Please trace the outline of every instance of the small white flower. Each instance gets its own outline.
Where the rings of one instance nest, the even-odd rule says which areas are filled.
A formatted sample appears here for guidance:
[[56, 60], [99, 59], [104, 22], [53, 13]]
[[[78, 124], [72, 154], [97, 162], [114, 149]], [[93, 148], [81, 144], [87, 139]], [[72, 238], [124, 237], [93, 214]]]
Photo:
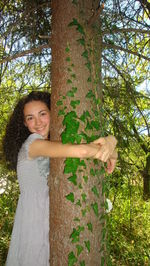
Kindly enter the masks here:
[[106, 200], [108, 207], [106, 211], [106, 213], [108, 213], [112, 210], [113, 206], [111, 201], [109, 200], [111, 199], [106, 199]]

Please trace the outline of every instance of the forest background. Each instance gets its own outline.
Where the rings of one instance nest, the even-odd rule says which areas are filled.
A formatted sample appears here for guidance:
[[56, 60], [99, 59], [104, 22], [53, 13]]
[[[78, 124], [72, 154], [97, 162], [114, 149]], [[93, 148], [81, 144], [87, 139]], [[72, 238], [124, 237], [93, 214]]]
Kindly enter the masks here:
[[[101, 69], [102, 106], [103, 121], [105, 121], [105, 134], [114, 134], [118, 140], [118, 147], [119, 157], [115, 172], [107, 178], [109, 189], [109, 198], [114, 206], [108, 214], [109, 218], [109, 229], [108, 233], [111, 263], [115, 266], [120, 265], [150, 265], [150, 150], [150, 92], [149, 88], [150, 80], [149, 70], [150, 54], [150, 1], [105, 0], [100, 2], [96, 12], [92, 18], [100, 20], [100, 25], [97, 29], [101, 37], [99, 47], [101, 51], [99, 60]], [[51, 83], [51, 1], [35, 0], [31, 2], [27, 0], [23, 1], [19, 0], [9, 1], [0, 1], [0, 143], [2, 139], [7, 121], [16, 101], [22, 96], [33, 90], [43, 90], [50, 91]], [[3, 160], [1, 143], [0, 145], [0, 259], [0, 265], [4, 265], [7, 253], [19, 191], [14, 172], [8, 170]], [[71, 1], [75, 3], [79, 1]]]

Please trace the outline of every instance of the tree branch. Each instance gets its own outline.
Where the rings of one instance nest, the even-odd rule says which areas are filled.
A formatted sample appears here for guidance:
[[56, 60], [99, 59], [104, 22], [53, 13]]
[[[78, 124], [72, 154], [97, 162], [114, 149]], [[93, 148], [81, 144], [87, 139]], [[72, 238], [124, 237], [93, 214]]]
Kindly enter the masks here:
[[15, 59], [25, 56], [29, 54], [36, 53], [40, 52], [42, 50], [48, 48], [46, 49], [50, 48], [50, 46], [46, 44], [42, 45], [38, 47], [34, 47], [28, 50], [23, 51], [19, 53], [15, 54], [11, 56], [9, 56], [1, 60], [0, 59], [0, 64], [7, 62], [9, 62]]
[[147, 15], [150, 16], [150, 3], [146, 0], [139, 0], [139, 1], [143, 7], [143, 8], [148, 10], [149, 14]]
[[113, 44], [114, 45], [106, 43], [103, 42], [102, 45], [104, 48], [113, 49], [120, 50], [128, 53], [131, 54], [138, 56], [140, 58], [142, 58], [148, 61], [150, 61], [150, 58], [147, 57], [143, 55], [138, 53], [122, 47], [118, 46]]
[[94, 13], [93, 11], [93, 14], [90, 18], [88, 22], [88, 26], [89, 26], [93, 25], [98, 18], [102, 12], [104, 8], [104, 4], [100, 4], [102, 5], [98, 7], [95, 11]]
[[139, 112], [145, 123], [148, 133], [149, 136], [149, 126], [147, 122], [145, 117], [139, 107], [132, 91], [132, 89], [129, 81], [127, 81], [123, 74], [115, 65], [111, 63], [109, 59], [107, 59], [104, 55], [104, 58], [116, 71], [122, 78], [124, 81], [126, 85], [126, 87], [129, 93], [129, 95], [131, 99], [134, 103], [137, 108], [137, 109]]
[[41, 4], [40, 4], [37, 6], [29, 10], [24, 12], [22, 15], [23, 16], [19, 16], [14, 23], [10, 24], [7, 30], [2, 35], [1, 33], [1, 38], [6, 38], [4, 37], [8, 36], [8, 34], [15, 30], [19, 23], [19, 22], [23, 20], [23, 18], [27, 18], [26, 19], [31, 16], [31, 12], [32, 12], [36, 9], [41, 9], [39, 8], [45, 7], [50, 5], [50, 2], [45, 3]]
[[107, 30], [102, 32], [104, 36], [106, 34], [112, 34], [121, 32], [120, 33], [124, 32], [122, 33], [127, 32], [127, 33], [130, 32], [138, 33], [145, 34], [150, 34], [150, 31], [149, 30], [145, 30], [133, 28], [121, 28], [123, 29], [118, 28], [114, 28], [114, 29]]

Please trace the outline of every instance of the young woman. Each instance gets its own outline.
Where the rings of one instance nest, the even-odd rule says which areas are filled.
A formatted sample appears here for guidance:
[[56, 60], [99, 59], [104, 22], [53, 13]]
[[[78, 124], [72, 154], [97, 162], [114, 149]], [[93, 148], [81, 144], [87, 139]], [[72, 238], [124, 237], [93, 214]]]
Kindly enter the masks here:
[[16, 170], [20, 188], [20, 195], [16, 212], [15, 219], [10, 246], [6, 263], [7, 266], [49, 266], [49, 191], [47, 183], [47, 177], [49, 173], [49, 157], [61, 158], [69, 157], [78, 158], [95, 158], [107, 163], [107, 167], [106, 171], [110, 173], [114, 170], [117, 155], [115, 148], [117, 141], [112, 135], [105, 138], [100, 138], [94, 142], [89, 144], [74, 145], [72, 144], [63, 144], [60, 142], [53, 142], [49, 140], [50, 116], [50, 94], [46, 92], [33, 92], [21, 99], [16, 106], [11, 116], [6, 128], [6, 132], [3, 143], [4, 153], [7, 161], [12, 168]]

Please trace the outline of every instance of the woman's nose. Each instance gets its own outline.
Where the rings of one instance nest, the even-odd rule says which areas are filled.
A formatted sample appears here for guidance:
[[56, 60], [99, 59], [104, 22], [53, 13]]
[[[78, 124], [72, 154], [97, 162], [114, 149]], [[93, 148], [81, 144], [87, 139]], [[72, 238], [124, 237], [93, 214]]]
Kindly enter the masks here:
[[38, 125], [42, 124], [41, 123], [41, 119], [40, 118], [36, 118], [35, 120], [35, 124]]

